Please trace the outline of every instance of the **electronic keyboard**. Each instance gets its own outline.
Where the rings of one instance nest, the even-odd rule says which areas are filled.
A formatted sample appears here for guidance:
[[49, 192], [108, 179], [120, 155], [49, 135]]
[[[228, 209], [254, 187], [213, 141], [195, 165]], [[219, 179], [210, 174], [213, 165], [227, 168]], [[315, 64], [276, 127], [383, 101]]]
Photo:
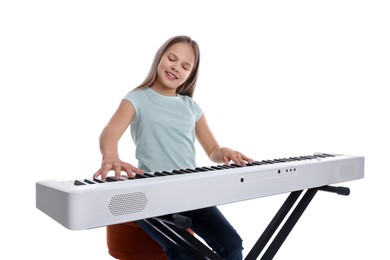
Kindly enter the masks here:
[[312, 155], [257, 161], [243, 166], [234, 164], [205, 167], [198, 167], [194, 169], [179, 169], [171, 171], [148, 172], [133, 178], [117, 180], [109, 176], [105, 181], [98, 179], [87, 179], [67, 181], [57, 181], [51, 180], [36, 182], [36, 207], [68, 229], [75, 230], [88, 229], [154, 217], [191, 210], [241, 201], [316, 187], [359, 179], [364, 177], [364, 157], [334, 154], [317, 153]]

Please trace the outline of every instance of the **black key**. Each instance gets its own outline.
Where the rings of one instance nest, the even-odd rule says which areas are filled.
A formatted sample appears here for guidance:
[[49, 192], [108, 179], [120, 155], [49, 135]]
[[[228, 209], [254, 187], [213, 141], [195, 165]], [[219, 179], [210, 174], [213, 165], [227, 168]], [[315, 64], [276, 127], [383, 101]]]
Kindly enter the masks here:
[[227, 169], [231, 168], [226, 165], [216, 165], [218, 166], [214, 166], [217, 167], [219, 169]]
[[166, 171], [161, 172], [168, 175], [174, 175], [174, 173]]
[[199, 170], [191, 169], [187, 168], [186, 170], [193, 173], [198, 172], [199, 172]]
[[315, 155], [316, 157], [325, 158], [330, 157], [334, 157], [334, 155], [326, 154], [317, 154]]
[[104, 180], [94, 178], [93, 180], [97, 183], [105, 183], [105, 181], [102, 181]]
[[187, 170], [183, 169], [178, 170], [185, 173], [190, 173], [192, 172]]
[[284, 159], [275, 159], [273, 160], [277, 163], [282, 163], [287, 161]]
[[184, 174], [186, 173], [179, 170], [173, 170], [172, 173], [177, 174]]
[[[143, 174], [136, 174], [134, 178], [135, 179], [140, 179], [147, 178], [149, 177]], [[134, 179], [132, 178], [127, 178], [130, 179]]]
[[263, 160], [262, 162], [269, 164], [273, 164], [276, 163], [272, 160]]
[[238, 167], [243, 167], [243, 165], [240, 165], [233, 163], [232, 162], [231, 166]]
[[153, 174], [147, 173], [143, 173], [144, 176], [149, 177], [157, 177]]
[[114, 177], [107, 177], [106, 180], [106, 182], [115, 182], [120, 180], [118, 179], [117, 179]]
[[201, 168], [202, 167], [198, 167], [194, 169], [197, 171], [204, 172], [209, 170], [205, 169], [205, 167]]
[[75, 187], [76, 186], [86, 185], [86, 184], [78, 180], [75, 180], [74, 183]]
[[96, 183], [92, 181], [87, 179], [84, 179], [84, 182], [90, 184], [94, 184]]
[[292, 161], [299, 161], [304, 160], [299, 157], [290, 157], [289, 159]]
[[291, 158], [290, 158], [283, 158], [282, 160], [285, 162], [290, 162], [295, 160]]
[[159, 172], [155, 172], [154, 175], [157, 176], [168, 176], [170, 175], [165, 173]]
[[322, 156], [327, 157], [335, 157], [335, 155], [329, 154], [321, 154]]
[[255, 161], [251, 164], [256, 165], [263, 165], [268, 163], [265, 162]]
[[255, 166], [257, 165], [252, 163], [251, 164], [247, 164], [245, 165], [250, 167], [251, 166]]
[[307, 156], [301, 156], [300, 158], [304, 159], [302, 160], [310, 159], [314, 159], [317, 157], [309, 155]]

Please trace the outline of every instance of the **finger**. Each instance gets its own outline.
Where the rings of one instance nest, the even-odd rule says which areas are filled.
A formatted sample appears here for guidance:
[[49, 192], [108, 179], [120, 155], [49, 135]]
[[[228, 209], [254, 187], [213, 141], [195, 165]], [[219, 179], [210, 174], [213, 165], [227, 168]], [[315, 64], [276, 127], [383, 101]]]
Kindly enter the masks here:
[[101, 172], [101, 179], [104, 180], [107, 178], [109, 171], [113, 170], [114, 166], [115, 165], [109, 164], [104, 164], [104, 166], [100, 169], [102, 169]]
[[242, 155], [242, 157], [248, 164], [252, 164], [254, 160], [244, 155]]
[[243, 155], [240, 153], [239, 159], [242, 166], [245, 166], [247, 161], [244, 159], [244, 155]]
[[122, 173], [120, 179], [122, 180], [126, 180], [130, 177], [128, 175], [124, 175]]
[[132, 172], [139, 174], [143, 174], [145, 171], [136, 167], [135, 167], [131, 165], [130, 164], [131, 167], [130, 168]]
[[247, 163], [249, 164], [253, 163], [253, 159], [250, 158], [246, 156], [241, 153], [239, 153], [239, 158], [243, 165], [246, 165]]
[[122, 168], [120, 164], [118, 163], [117, 162], [114, 166], [115, 175], [115, 179], [119, 179], [121, 175], [121, 170]]
[[143, 174], [145, 171], [134, 166], [128, 163], [126, 163], [125, 166], [126, 172], [131, 172], [132, 175], [137, 174]]
[[126, 173], [128, 178], [134, 178], [135, 176], [135, 172], [134, 174], [128, 166], [125, 166], [124, 169]]
[[246, 156], [239, 152], [237, 152], [236, 155], [240, 165], [245, 166], [247, 163], [250, 164], [254, 161], [252, 159]]
[[107, 167], [104, 167], [101, 171], [101, 175], [100, 175], [102, 180], [105, 180], [108, 174], [108, 172], [111, 170]]
[[247, 165], [246, 164], [245, 159], [244, 161], [243, 156], [240, 152], [236, 152], [232, 157], [233, 162], [236, 164], [243, 166]]
[[223, 163], [226, 165], [228, 165], [230, 161], [230, 160], [227, 156], [223, 156], [222, 160], [223, 158]]
[[102, 180], [104, 180], [106, 177], [109, 170], [109, 168], [106, 164], [106, 166], [102, 166], [93, 176], [94, 179], [98, 178], [100, 175]]
[[98, 171], [93, 174], [93, 178], [95, 179], [99, 177], [101, 174], [101, 169], [98, 170]]
[[243, 165], [243, 161], [241, 159], [238, 155], [233, 155], [232, 158], [231, 158], [234, 163], [239, 165]]

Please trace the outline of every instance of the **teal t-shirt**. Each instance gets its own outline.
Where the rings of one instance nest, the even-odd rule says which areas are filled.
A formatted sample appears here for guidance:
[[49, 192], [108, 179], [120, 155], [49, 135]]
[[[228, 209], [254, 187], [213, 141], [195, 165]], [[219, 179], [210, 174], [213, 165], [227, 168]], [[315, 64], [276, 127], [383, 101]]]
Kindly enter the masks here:
[[131, 134], [136, 147], [136, 157], [138, 161], [138, 167], [149, 172], [187, 168], [196, 168], [195, 155], [195, 141], [196, 137], [195, 132], [195, 124], [201, 117], [203, 113], [199, 105], [190, 97], [181, 95], [175, 96], [164, 96], [159, 94], [150, 88], [132, 90], [126, 95], [124, 99], [130, 101], [136, 111], [136, 115], [130, 125]]

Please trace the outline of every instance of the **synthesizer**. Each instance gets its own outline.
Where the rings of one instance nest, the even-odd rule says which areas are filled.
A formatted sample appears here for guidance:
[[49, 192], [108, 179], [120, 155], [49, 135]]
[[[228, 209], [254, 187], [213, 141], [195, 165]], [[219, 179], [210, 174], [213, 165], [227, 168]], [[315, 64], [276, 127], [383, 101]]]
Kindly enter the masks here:
[[336, 154], [317, 153], [312, 155], [258, 161], [242, 166], [234, 164], [199, 167], [192, 169], [179, 169], [171, 171], [149, 172], [139, 175], [134, 178], [116, 180], [108, 176], [106, 180], [96, 179], [85, 179], [65, 181], [48, 180], [36, 182], [36, 207], [53, 219], [68, 229], [77, 230], [88, 229], [154, 217], [207, 207], [220, 205], [316, 187], [360, 179], [364, 177], [364, 157]]

